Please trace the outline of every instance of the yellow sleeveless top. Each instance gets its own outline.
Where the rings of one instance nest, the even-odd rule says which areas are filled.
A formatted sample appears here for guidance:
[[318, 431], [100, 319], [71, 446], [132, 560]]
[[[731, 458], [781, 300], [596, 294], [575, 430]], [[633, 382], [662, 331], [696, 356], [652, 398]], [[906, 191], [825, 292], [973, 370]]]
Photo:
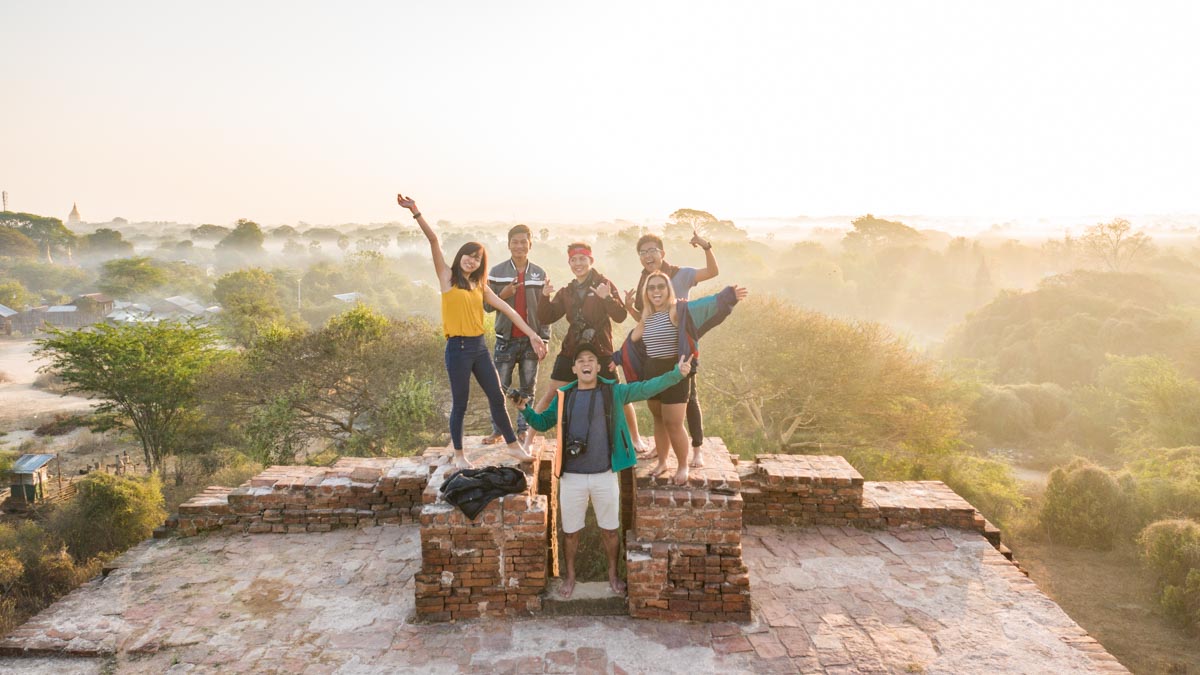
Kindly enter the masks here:
[[443, 326], [445, 337], [471, 337], [479, 336], [484, 333], [483, 320], [483, 290], [481, 285], [471, 290], [466, 290], [456, 287], [443, 293], [441, 298]]

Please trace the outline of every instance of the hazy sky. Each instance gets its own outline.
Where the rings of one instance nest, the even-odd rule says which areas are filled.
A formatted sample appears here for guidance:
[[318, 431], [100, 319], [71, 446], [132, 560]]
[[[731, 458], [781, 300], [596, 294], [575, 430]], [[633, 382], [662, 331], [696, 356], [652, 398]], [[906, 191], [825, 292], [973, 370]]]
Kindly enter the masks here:
[[72, 2], [0, 0], [1, 185], [13, 209], [65, 217], [74, 200], [90, 222], [113, 218], [227, 223], [244, 216], [266, 224], [366, 222], [401, 218], [393, 194], [410, 191], [431, 218], [584, 222], [620, 218], [660, 221], [677, 207], [701, 208], [725, 218], [835, 214], [1040, 215], [1200, 212], [1200, 9], [1195, 2], [631, 2]]

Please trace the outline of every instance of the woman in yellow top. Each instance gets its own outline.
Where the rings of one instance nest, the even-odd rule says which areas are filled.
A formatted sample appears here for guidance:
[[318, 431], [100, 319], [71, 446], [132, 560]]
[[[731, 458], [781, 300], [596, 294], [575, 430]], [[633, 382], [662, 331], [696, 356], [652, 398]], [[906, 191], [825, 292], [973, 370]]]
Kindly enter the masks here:
[[448, 266], [436, 234], [419, 211], [413, 198], [398, 195], [399, 205], [410, 210], [429, 242], [441, 292], [443, 327], [447, 339], [445, 361], [451, 387], [452, 401], [450, 427], [456, 466], [464, 468], [472, 466], [464, 456], [462, 444], [463, 423], [468, 402], [470, 377], [472, 373], [488, 398], [492, 420], [506, 441], [511, 454], [522, 461], [532, 460], [532, 456], [518, 442], [508, 415], [497, 371], [485, 342], [483, 323], [483, 301], [506, 315], [514, 324], [528, 336], [539, 359], [545, 358], [547, 350], [545, 343], [509, 304], [497, 296], [486, 283], [487, 257], [484, 247], [478, 242], [468, 242], [459, 249], [452, 264]]

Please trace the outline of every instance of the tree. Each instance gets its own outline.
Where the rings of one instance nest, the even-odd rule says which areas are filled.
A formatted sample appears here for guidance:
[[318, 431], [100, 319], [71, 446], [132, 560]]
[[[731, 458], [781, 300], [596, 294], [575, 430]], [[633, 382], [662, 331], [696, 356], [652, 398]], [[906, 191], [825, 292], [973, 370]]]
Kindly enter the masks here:
[[19, 310], [34, 300], [34, 296], [18, 281], [14, 280], [0, 282], [0, 304], [15, 310]]
[[927, 453], [942, 453], [956, 448], [965, 413], [955, 388], [936, 374], [932, 364], [921, 358], [877, 323], [849, 323], [797, 308], [777, 299], [753, 299], [741, 303], [728, 320], [705, 337], [698, 376], [703, 387], [716, 393], [710, 400], [736, 412], [739, 426], [752, 428], [765, 440], [767, 451], [796, 450], [830, 444], [836, 447], [905, 447]]
[[220, 320], [234, 340], [243, 345], [249, 345], [264, 327], [276, 323], [285, 323], [291, 319], [284, 309], [283, 296], [287, 292], [278, 279], [260, 268], [250, 268], [229, 273], [217, 279], [213, 292], [215, 298], [222, 308]]
[[107, 294], [116, 298], [129, 298], [147, 293], [166, 284], [169, 280], [168, 275], [149, 257], [134, 257], [111, 260], [104, 263], [102, 267], [98, 287]]
[[15, 228], [30, 239], [37, 243], [44, 253], [48, 263], [53, 263], [51, 250], [66, 248], [69, 256], [70, 248], [74, 241], [75, 235], [65, 227], [60, 219], [32, 214], [5, 211], [0, 213], [0, 225]]
[[1080, 239], [1080, 243], [1088, 257], [1104, 264], [1109, 271], [1122, 272], [1134, 261], [1150, 253], [1153, 249], [1152, 238], [1141, 232], [1132, 232], [1132, 225], [1126, 220], [1118, 218], [1108, 223], [1102, 223], [1089, 227]]
[[269, 235], [273, 238], [278, 238], [291, 239], [299, 234], [293, 226], [287, 225], [281, 225], [271, 230]]
[[228, 250], [249, 253], [262, 252], [263, 248], [264, 236], [259, 225], [252, 221], [245, 219], [238, 219], [235, 229], [218, 242], [216, 246], [217, 250]]
[[843, 245], [849, 250], [872, 250], [894, 246], [906, 246], [918, 244], [925, 238], [920, 232], [900, 222], [876, 218], [870, 214], [852, 220], [853, 230], [846, 234], [843, 240]]
[[[437, 377], [441, 339], [437, 330], [425, 321], [390, 320], [364, 306], [360, 305], [331, 319], [320, 331], [302, 332], [276, 328], [266, 330], [240, 360], [239, 367], [210, 383], [210, 404], [243, 419], [259, 458], [270, 461], [287, 460], [310, 441], [330, 442], [341, 451], [356, 454], [381, 454], [389, 444], [405, 443], [438, 425], [438, 392], [430, 383], [444, 380]], [[406, 445], [401, 450], [416, 449]]]
[[78, 392], [102, 401], [96, 408], [98, 414], [132, 425], [142, 445], [147, 465], [152, 471], [161, 471], [179, 430], [193, 412], [198, 377], [217, 359], [216, 337], [209, 329], [189, 324], [162, 322], [157, 324], [142, 323], [117, 326], [99, 323], [87, 330], [69, 331], [51, 330], [51, 336], [37, 341], [37, 357], [48, 359], [41, 371], [55, 374], [66, 383], [68, 392]]
[[684, 208], [677, 210], [670, 215], [664, 233], [666, 238], [690, 239], [695, 231], [703, 235], [707, 233], [707, 228], [718, 222], [716, 217], [705, 211]]
[[199, 240], [216, 241], [222, 239], [231, 233], [232, 229], [221, 226], [210, 224], [203, 224], [187, 232], [187, 236]]
[[36, 258], [39, 254], [38, 244], [16, 228], [8, 226], [0, 226], [0, 257], [23, 258]]
[[102, 228], [80, 238], [80, 249], [87, 253], [106, 254], [117, 256], [130, 254], [133, 250], [133, 245], [124, 239], [122, 233], [116, 230], [106, 228]]

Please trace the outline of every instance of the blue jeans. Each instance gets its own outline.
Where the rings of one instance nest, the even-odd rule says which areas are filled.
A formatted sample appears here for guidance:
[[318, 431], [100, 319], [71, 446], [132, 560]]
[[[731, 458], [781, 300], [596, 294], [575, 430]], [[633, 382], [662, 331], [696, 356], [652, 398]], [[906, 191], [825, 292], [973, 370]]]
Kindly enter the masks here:
[[[532, 399], [536, 383], [539, 361], [528, 336], [506, 340], [497, 335], [494, 357], [501, 387], [506, 390], [511, 386], [513, 373], [519, 364], [519, 390]], [[523, 415], [517, 414], [517, 433], [522, 434], [527, 430], [528, 424]], [[493, 436], [502, 432], [493, 421], [492, 430]]]
[[450, 429], [453, 446], [456, 450], [462, 450], [463, 425], [469, 397], [470, 378], [473, 374], [488, 399], [492, 421], [498, 428], [507, 443], [516, 442], [516, 437], [509, 419], [496, 368], [489, 354], [483, 335], [472, 337], [451, 337], [446, 340], [445, 362], [451, 387], [452, 403], [450, 418]]

